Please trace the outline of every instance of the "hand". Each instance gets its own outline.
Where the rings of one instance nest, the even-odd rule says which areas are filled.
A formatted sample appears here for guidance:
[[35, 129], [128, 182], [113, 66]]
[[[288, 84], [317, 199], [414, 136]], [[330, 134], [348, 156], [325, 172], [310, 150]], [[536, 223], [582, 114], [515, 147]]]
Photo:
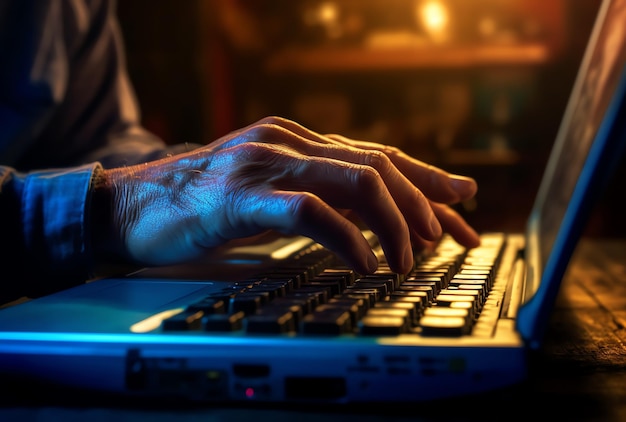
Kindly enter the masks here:
[[376, 258], [358, 226], [348, 216], [353, 212], [377, 235], [389, 264], [394, 272], [407, 273], [413, 265], [412, 239], [422, 244], [436, 241], [445, 229], [460, 243], [468, 247], [478, 246], [479, 239], [473, 229], [448, 205], [471, 198], [476, 192], [476, 183], [470, 178], [452, 175], [414, 159], [393, 147], [353, 140], [337, 135], [321, 135], [283, 118], [268, 117], [195, 150], [142, 165], [106, 170], [104, 174], [106, 197], [111, 199], [106, 243], [94, 247], [105, 247], [108, 252], [138, 265], [159, 265], [176, 263], [195, 258], [231, 240], [257, 235], [268, 230], [275, 230], [286, 235], [298, 234], [310, 237], [333, 251], [360, 273], [371, 273], [378, 267]]

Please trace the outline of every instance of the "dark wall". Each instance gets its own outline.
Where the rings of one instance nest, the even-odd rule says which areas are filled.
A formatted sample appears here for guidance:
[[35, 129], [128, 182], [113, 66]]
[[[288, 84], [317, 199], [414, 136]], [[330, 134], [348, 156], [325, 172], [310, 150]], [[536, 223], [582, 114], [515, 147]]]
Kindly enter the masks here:
[[[218, 27], [219, 11], [201, 0], [172, 1], [168, 0], [133, 0], [118, 2], [118, 15], [127, 46], [129, 71], [142, 109], [144, 125], [168, 142], [209, 142], [231, 126], [246, 123], [251, 109], [245, 103], [252, 92], [264, 92], [259, 63], [247, 59], [245, 68], [229, 71], [228, 63], [216, 62], [215, 58], [238, 60], [235, 50], [229, 50], [228, 41], [220, 38], [207, 39], [213, 26]], [[532, 89], [540, 94], [520, 119], [516, 133], [524, 140], [526, 147], [538, 148], [529, 154], [539, 157], [533, 168], [523, 167], [506, 169], [506, 178], [499, 178], [488, 168], [469, 167], [449, 168], [477, 177], [481, 185], [478, 209], [467, 213], [467, 219], [478, 228], [489, 227], [495, 222], [505, 229], [519, 229], [523, 227], [550, 143], [556, 133], [599, 2], [595, 0], [584, 1], [568, 0], [565, 4], [565, 51], [538, 72]], [[626, 225], [620, 208], [626, 180], [623, 164], [596, 209], [588, 230], [591, 235], [626, 236]], [[394, 107], [387, 107], [375, 113], [368, 112], [355, 117], [356, 121], [367, 122], [383, 114], [393, 119]], [[279, 104], [276, 108], [266, 108], [269, 112], [289, 110], [274, 91], [267, 89], [267, 104]], [[508, 191], [511, 199], [501, 209], [495, 208], [489, 202], [495, 191], [496, 196]], [[265, 19], [280, 20], [280, 8], [273, 8], [269, 17], [252, 7], [252, 11]], [[387, 79], [378, 90], [372, 85], [371, 92], [390, 92], [385, 85], [394, 82]], [[359, 78], [347, 78], [348, 82], [340, 82], [339, 86], [345, 90]], [[356, 110], [367, 110], [365, 98]], [[471, 121], [467, 127], [476, 126], [481, 122]], [[512, 217], [503, 217], [511, 210], [515, 212]], [[217, 55], [211, 46], [218, 48]]]
[[198, 0], [171, 1], [155, 0], [118, 1], [118, 15], [126, 45], [128, 69], [139, 100], [145, 126], [168, 142], [201, 142], [204, 136], [203, 132], [202, 97], [199, 50]]

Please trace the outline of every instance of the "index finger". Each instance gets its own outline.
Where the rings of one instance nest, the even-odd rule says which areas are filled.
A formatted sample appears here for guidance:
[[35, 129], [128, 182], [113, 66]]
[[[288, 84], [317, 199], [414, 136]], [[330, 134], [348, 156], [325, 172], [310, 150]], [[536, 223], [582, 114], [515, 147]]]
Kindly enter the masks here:
[[477, 187], [475, 180], [469, 177], [450, 173], [435, 166], [427, 164], [408, 155], [396, 147], [369, 142], [350, 139], [333, 133], [329, 138], [357, 148], [381, 151], [387, 155], [395, 166], [428, 197], [433, 201], [450, 204], [470, 199], [476, 195]]

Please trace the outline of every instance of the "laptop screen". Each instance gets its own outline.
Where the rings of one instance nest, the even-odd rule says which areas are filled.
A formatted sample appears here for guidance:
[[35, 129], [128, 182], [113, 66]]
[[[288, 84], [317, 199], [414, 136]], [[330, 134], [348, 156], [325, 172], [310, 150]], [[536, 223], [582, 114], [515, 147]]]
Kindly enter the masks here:
[[623, 122], [626, 117], [624, 103], [626, 81], [626, 0], [604, 1], [600, 9], [563, 119], [535, 202], [527, 230], [528, 240], [529, 281], [526, 287], [526, 298], [531, 300], [519, 312], [524, 316], [519, 324], [525, 338], [535, 338], [534, 328], [546, 321], [568, 262], [594, 203], [611, 173], [611, 168], [617, 163], [626, 142]]
[[571, 108], [567, 113], [559, 135], [555, 152], [551, 159], [549, 170], [551, 174], [542, 190], [541, 202], [538, 210], [541, 214], [539, 232], [541, 233], [540, 242], [542, 269], [546, 266], [555, 241], [560, 223], [564, 218], [568, 203], [572, 197], [579, 178], [583, 172], [585, 163], [595, 139], [607, 136], [614, 118], [610, 113], [615, 111], [619, 85], [624, 77], [624, 65], [626, 58], [626, 2], [622, 0], [620, 8], [616, 2], [609, 13], [604, 17], [606, 21], [597, 35], [596, 47], [591, 52], [579, 78], [580, 83], [576, 87], [571, 100]]

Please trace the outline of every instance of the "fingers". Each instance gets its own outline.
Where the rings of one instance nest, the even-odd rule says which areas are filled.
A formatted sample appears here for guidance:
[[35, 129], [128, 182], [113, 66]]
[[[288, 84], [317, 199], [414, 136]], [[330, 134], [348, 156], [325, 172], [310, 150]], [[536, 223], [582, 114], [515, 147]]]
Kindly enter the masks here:
[[477, 232], [455, 211], [447, 205], [430, 202], [437, 217], [446, 231], [460, 244], [471, 249], [480, 245], [480, 238]]
[[411, 157], [395, 147], [369, 142], [353, 140], [336, 134], [326, 135], [321, 135], [297, 123], [287, 119], [276, 117], [267, 117], [237, 132], [238, 135], [245, 133], [252, 129], [265, 126], [278, 126], [295, 135], [322, 144], [337, 144], [367, 151], [375, 150], [384, 153], [398, 169], [402, 173], [429, 198], [435, 201], [448, 204], [457, 203], [474, 197], [477, 190], [476, 182], [471, 178], [460, 175], [452, 174]]
[[[378, 151], [386, 155], [400, 172], [405, 176], [429, 198], [435, 201], [448, 204], [457, 203], [474, 197], [478, 188], [474, 179], [464, 176], [449, 173], [441, 169], [418, 160], [406, 154], [397, 148], [387, 145], [383, 145], [371, 142], [353, 140], [340, 135], [321, 135], [293, 121], [278, 117], [267, 117], [232, 134], [239, 136], [247, 133], [258, 141], [266, 137], [261, 134], [250, 132], [264, 128], [278, 127], [285, 130], [283, 134], [296, 135], [301, 138], [310, 140], [320, 144], [331, 144], [351, 147], [363, 151]], [[270, 140], [275, 140], [273, 135], [268, 134]], [[280, 136], [281, 140], [286, 141], [288, 137]]]
[[242, 202], [243, 208], [250, 211], [249, 218], [260, 227], [272, 227], [283, 233], [296, 233], [309, 237], [333, 251], [346, 263], [362, 274], [368, 274], [374, 272], [378, 265], [378, 261], [369, 244], [359, 228], [315, 195], [305, 192], [276, 191], [269, 196], [264, 195], [263, 205], [259, 206], [257, 195], [248, 196], [248, 201]]
[[[337, 252], [349, 262], [362, 268], [369, 267], [364, 258], [364, 240], [358, 229], [334, 209], [342, 208], [355, 210], [369, 228], [378, 235], [390, 265], [401, 273], [407, 268], [411, 237], [420, 245], [429, 246], [441, 236], [443, 230], [448, 231], [462, 246], [473, 247], [478, 244], [478, 235], [456, 212], [446, 205], [469, 199], [475, 195], [477, 188], [474, 179], [449, 173], [411, 157], [394, 147], [354, 140], [337, 135], [321, 135], [287, 119], [268, 117], [228, 135], [209, 145], [212, 151], [243, 148], [245, 160], [241, 160], [239, 173], [247, 173], [247, 186], [257, 186], [265, 181], [271, 181], [274, 212], [279, 208], [278, 204], [289, 205], [287, 214], [267, 212], [258, 207], [270, 207], [269, 202], [250, 203], [250, 209], [256, 209], [257, 214], [248, 216], [263, 228], [277, 228], [286, 233], [301, 233], [313, 238]], [[272, 157], [255, 156], [264, 144]], [[351, 250], [356, 239], [361, 246]], [[310, 213], [309, 209], [317, 209], [321, 214]], [[285, 194], [290, 200], [278, 199]], [[327, 204], [329, 210], [320, 205]]]
[[[426, 240], [433, 240], [439, 237], [441, 233], [440, 223], [425, 199], [450, 204], [469, 199], [476, 195], [477, 185], [473, 179], [448, 173], [441, 169], [426, 164], [407, 155], [396, 148], [369, 142], [357, 141], [337, 135], [323, 136], [287, 119], [272, 117], [268, 117], [239, 131], [237, 135], [245, 139], [286, 144], [306, 155], [328, 157], [361, 164], [370, 165], [377, 169], [385, 181], [394, 199], [407, 218], [408, 224]], [[448, 224], [450, 228], [459, 235], [459, 239], [465, 240], [473, 236], [463, 231], [470, 227], [459, 218]], [[416, 195], [423, 197], [416, 204], [404, 199], [412, 198]]]
[[[305, 233], [318, 241], [319, 233], [328, 234], [321, 243], [347, 249], [336, 249], [342, 254], [352, 254], [349, 244], [342, 243], [343, 230], [333, 235], [331, 229], [344, 226], [349, 221], [334, 209], [352, 209], [378, 237], [391, 267], [398, 272], [407, 272], [412, 266], [412, 255], [409, 232], [405, 217], [396, 204], [385, 181], [373, 167], [334, 159], [304, 155], [275, 145], [248, 144], [238, 149], [245, 149], [238, 174], [238, 188], [229, 190], [243, 193], [252, 199], [241, 207], [242, 200], [237, 198], [238, 208], [247, 215], [243, 220], [252, 220], [261, 227], [270, 227], [289, 233]], [[279, 191], [291, 191], [304, 205], [293, 206], [293, 198], [289, 209], [294, 215], [272, 212], [281, 208], [267, 201], [268, 197], [274, 198]], [[316, 213], [305, 212], [303, 217], [302, 212], [310, 209], [319, 209], [326, 223], [334, 219], [327, 227], [320, 225], [320, 220], [315, 219]], [[426, 201], [413, 189], [413, 199], [407, 198], [405, 202], [417, 208], [416, 202]], [[332, 214], [310, 199], [309, 194], [333, 209]], [[351, 230], [361, 231], [350, 221]], [[305, 226], [306, 220], [314, 226]], [[428, 205], [428, 212], [433, 212]]]
[[387, 155], [398, 169], [401, 172], [431, 199], [438, 202], [451, 204], [460, 202], [474, 197], [477, 191], [476, 181], [471, 178], [464, 176], [452, 174], [434, 166], [427, 164], [409, 156], [397, 148], [390, 146], [367, 142], [352, 140], [339, 135], [328, 135], [329, 138], [341, 143], [366, 150], [374, 150], [381, 151]]
[[[281, 126], [271, 125], [261, 125], [250, 129], [245, 136], [249, 136], [254, 132], [256, 140], [271, 139], [277, 142], [288, 146], [312, 159], [316, 157], [330, 158], [344, 162], [374, 168], [391, 194], [391, 198], [385, 200], [397, 206], [409, 225], [427, 240], [435, 240], [441, 236], [442, 230], [438, 220], [432, 210], [429, 201], [419, 189], [398, 170], [383, 152], [375, 150], [365, 150], [335, 143], [319, 142], [313, 141], [293, 133]], [[302, 189], [314, 189], [316, 184], [304, 185]], [[315, 180], [310, 178], [300, 177], [304, 180]], [[323, 139], [318, 134], [316, 139]], [[366, 192], [365, 197], [372, 196]]]

